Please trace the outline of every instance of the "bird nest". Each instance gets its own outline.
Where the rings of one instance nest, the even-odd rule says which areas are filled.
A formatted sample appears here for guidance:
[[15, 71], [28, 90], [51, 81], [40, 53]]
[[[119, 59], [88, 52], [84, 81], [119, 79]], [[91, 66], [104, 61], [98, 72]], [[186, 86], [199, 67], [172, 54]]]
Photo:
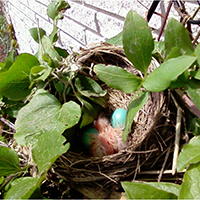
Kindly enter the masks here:
[[[114, 154], [101, 157], [92, 157], [83, 154], [70, 151], [60, 157], [53, 166], [53, 174], [61, 178], [71, 186], [89, 198], [109, 198], [113, 190], [115, 190], [120, 180], [134, 180], [142, 171], [153, 170], [158, 170], [162, 168], [166, 152], [171, 147], [174, 135], [174, 131], [173, 112], [170, 107], [171, 103], [168, 91], [157, 93], [152, 92], [147, 102], [137, 113], [133, 120], [132, 131], [129, 133], [128, 138], [127, 147]], [[107, 44], [101, 44], [96, 46], [80, 49], [79, 55], [74, 58], [74, 62], [79, 66], [88, 66], [92, 68], [93, 65], [101, 63], [107, 65], [109, 64], [121, 67], [128, 71], [133, 73], [138, 76], [142, 76], [141, 72], [135, 69], [126, 57], [122, 48], [118, 46]], [[102, 87], [107, 89], [108, 93], [107, 109], [109, 113], [118, 108], [123, 108], [127, 109], [130, 101], [134, 94], [127, 94], [121, 91], [110, 88], [103, 83], [102, 82]], [[85, 75], [89, 76], [97, 80], [98, 78], [95, 74], [85, 71]], [[152, 62], [150, 68], [150, 72], [156, 68], [156, 61]], [[172, 163], [168, 163], [169, 167]]]

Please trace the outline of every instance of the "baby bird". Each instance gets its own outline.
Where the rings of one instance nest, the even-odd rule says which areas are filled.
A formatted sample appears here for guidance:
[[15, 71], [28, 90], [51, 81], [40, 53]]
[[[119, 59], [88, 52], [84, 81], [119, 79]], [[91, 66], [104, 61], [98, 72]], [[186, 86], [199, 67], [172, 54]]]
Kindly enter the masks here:
[[119, 128], [113, 128], [110, 123], [108, 119], [102, 115], [100, 115], [94, 123], [94, 127], [98, 130], [98, 134], [94, 134], [91, 141], [90, 152], [91, 156], [97, 157], [101, 157], [106, 155], [110, 155], [118, 152], [126, 147], [126, 145], [122, 140], [122, 134], [123, 130]]

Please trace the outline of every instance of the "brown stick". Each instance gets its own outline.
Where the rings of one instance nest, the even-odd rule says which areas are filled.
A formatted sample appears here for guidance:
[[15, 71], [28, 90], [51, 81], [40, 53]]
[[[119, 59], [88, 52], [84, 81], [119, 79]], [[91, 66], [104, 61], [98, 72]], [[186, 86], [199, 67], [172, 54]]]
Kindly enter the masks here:
[[190, 112], [199, 117], [200, 120], [200, 111], [196, 106], [186, 94], [179, 89], [175, 89], [175, 91], [181, 98], [181, 99], [185, 105], [190, 111]]
[[167, 11], [165, 15], [164, 20], [162, 25], [161, 30], [158, 37], [158, 41], [160, 41], [160, 38], [164, 30], [165, 25], [170, 11], [172, 5], [172, 1], [170, 1], [168, 6]]

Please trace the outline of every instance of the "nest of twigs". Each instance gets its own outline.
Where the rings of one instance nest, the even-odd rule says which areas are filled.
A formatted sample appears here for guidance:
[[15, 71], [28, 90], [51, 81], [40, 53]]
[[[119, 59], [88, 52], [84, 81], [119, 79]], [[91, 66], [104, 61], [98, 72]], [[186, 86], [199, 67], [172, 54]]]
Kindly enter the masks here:
[[[91, 157], [87, 155], [79, 154], [70, 151], [60, 157], [54, 165], [53, 168], [55, 174], [89, 198], [111, 198], [113, 189], [116, 191], [116, 187], [121, 180], [131, 180], [136, 178], [142, 171], [159, 170], [163, 168], [166, 152], [170, 152], [169, 147], [171, 148], [174, 138], [174, 118], [170, 106], [171, 104], [168, 92], [162, 92], [158, 93], [151, 93], [151, 94], [147, 102], [139, 111], [133, 120], [132, 130], [129, 134], [128, 139], [128, 147], [115, 154], [102, 157]], [[141, 72], [137, 71], [125, 56], [123, 48], [114, 45], [106, 44], [102, 44], [88, 48], [81, 49], [78, 56], [74, 58], [78, 66], [87, 66], [92, 68], [93, 65], [101, 63], [107, 65], [109, 64], [122, 67], [128, 71], [133, 73], [138, 76], [142, 76]], [[108, 90], [108, 97], [107, 108], [108, 112], [111, 112], [117, 108], [127, 108], [131, 98], [135, 94], [127, 94], [117, 90], [107, 87], [102, 82], [102, 86]], [[84, 73], [88, 76], [92, 77], [96, 80], [98, 79], [95, 74], [85, 71]], [[154, 70], [156, 64], [152, 62], [150, 70]], [[165, 168], [170, 167], [171, 163], [170, 161]]]

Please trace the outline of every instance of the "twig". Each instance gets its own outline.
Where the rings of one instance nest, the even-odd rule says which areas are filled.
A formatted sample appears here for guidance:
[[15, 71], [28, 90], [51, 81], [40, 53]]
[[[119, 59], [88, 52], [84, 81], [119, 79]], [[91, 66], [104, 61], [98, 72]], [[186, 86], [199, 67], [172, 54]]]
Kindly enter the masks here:
[[14, 174], [6, 178], [6, 180], [1, 186], [3, 189], [9, 182], [10, 184], [10, 181], [16, 177], [20, 172], [21, 174], [21, 171], [17, 172]]
[[125, 151], [122, 150], [121, 152], [126, 152], [134, 154], [139, 154], [150, 153], [155, 152], [159, 150], [160, 149], [156, 148], [154, 149], [146, 150], [142, 151], [138, 151], [124, 150]]
[[135, 171], [134, 169], [135, 172], [133, 180], [135, 180], [138, 173], [139, 172], [141, 171], [140, 168], [141, 167], [140, 162], [140, 154], [138, 154], [137, 165]]
[[[151, 152], [146, 158], [140, 165], [141, 168], [150, 157], [152, 154]], [[136, 169], [127, 174], [127, 177], [131, 176], [134, 172], [135, 174]], [[139, 171], [138, 175], [140, 173]]]
[[8, 147], [9, 146], [5, 143], [1, 141], [0, 142], [0, 146], [4, 147]]
[[99, 172], [99, 174], [105, 177], [111, 181], [112, 182], [116, 183], [117, 185], [117, 181], [116, 181], [107, 175], [101, 172]]
[[[143, 171], [138, 173], [138, 175], [147, 174], [160, 174], [160, 170], [152, 170], [150, 171]], [[172, 170], [165, 170], [161, 173], [164, 174], [172, 174]], [[180, 173], [184, 173], [186, 170], [185, 168], [182, 172], [178, 172]]]
[[37, 87], [34, 87], [30, 95], [27, 97], [26, 98], [23, 102], [24, 102], [25, 105], [28, 101], [30, 101], [31, 100], [37, 89]]
[[11, 122], [2, 117], [0, 117], [0, 121], [1, 121], [8, 126], [15, 132], [16, 132], [16, 130], [15, 125]]
[[158, 157], [157, 155], [157, 159], [156, 157], [154, 161], [151, 165], [150, 168], [154, 168], [153, 167], [158, 161], [167, 151], [168, 149], [166, 148]]
[[198, 31], [198, 32], [192, 43], [194, 46], [197, 41], [200, 35], [200, 31]]
[[200, 8], [200, 5], [195, 11], [191, 18], [194, 19], [198, 12], [199, 12]]
[[172, 176], [173, 175], [176, 173], [177, 167], [178, 156], [179, 150], [180, 135], [181, 129], [181, 123], [182, 115], [182, 111], [180, 107], [177, 107], [177, 112], [176, 127], [175, 142], [174, 152], [173, 157], [172, 172]]
[[177, 12], [181, 18], [181, 22], [184, 26], [188, 21], [190, 18], [191, 20], [191, 17], [186, 10], [185, 7], [184, 3], [181, 1], [180, 2], [180, 3], [182, 7], [182, 9], [179, 4], [174, 4], [174, 7]]
[[156, 133], [153, 132], [154, 135], [157, 140], [158, 143], [160, 147], [161, 151], [163, 151], [163, 147], [161, 141], [160, 143], [159, 139], [157, 135], [159, 135], [156, 131]]
[[14, 132], [6, 131], [7, 130], [2, 130], [2, 133], [4, 133], [12, 135], [14, 134]]
[[[163, 18], [165, 17], [165, 16], [155, 11], [154, 10], [154, 14], [155, 14]], [[142, 6], [148, 10], [150, 9], [138, 0], [137, 2], [142, 5]]]
[[172, 1], [170, 1], [168, 6], [167, 11], [165, 15], [164, 20], [162, 25], [161, 30], [158, 37], [158, 41], [160, 41], [160, 38], [164, 30], [165, 25], [170, 11], [172, 5]]
[[199, 117], [200, 119], [200, 112], [198, 108], [196, 106], [191, 100], [188, 96], [179, 89], [175, 89], [175, 91], [181, 98], [181, 99], [185, 105], [190, 111], [191, 112], [195, 115]]
[[168, 160], [171, 149], [171, 145], [170, 145], [167, 151], [164, 162], [163, 163], [163, 164], [158, 177], [158, 182], [160, 182], [165, 168], [167, 161]]

